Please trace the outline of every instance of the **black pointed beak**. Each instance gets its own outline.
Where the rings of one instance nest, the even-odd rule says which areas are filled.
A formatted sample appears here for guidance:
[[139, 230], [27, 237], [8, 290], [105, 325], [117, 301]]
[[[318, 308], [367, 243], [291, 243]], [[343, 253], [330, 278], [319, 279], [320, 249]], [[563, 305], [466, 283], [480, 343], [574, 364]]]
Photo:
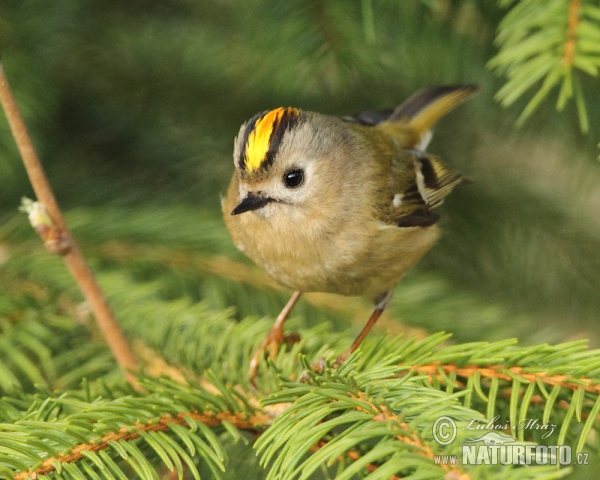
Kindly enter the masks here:
[[270, 203], [273, 199], [265, 195], [261, 192], [249, 192], [243, 200], [235, 207], [231, 213], [231, 215], [236, 215], [250, 211], [259, 209]]

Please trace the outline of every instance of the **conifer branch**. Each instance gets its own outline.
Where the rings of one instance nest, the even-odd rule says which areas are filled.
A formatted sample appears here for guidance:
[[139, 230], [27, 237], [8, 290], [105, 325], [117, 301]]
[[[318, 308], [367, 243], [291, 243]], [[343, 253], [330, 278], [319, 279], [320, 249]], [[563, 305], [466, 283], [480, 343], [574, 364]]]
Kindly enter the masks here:
[[[395, 438], [401, 442], [414, 447], [416, 453], [433, 462], [434, 462], [434, 452], [423, 441], [416, 433], [408, 433], [412, 430], [409, 425], [400, 419], [398, 415], [393, 412], [385, 405], [377, 405], [369, 401], [368, 397], [362, 391], [355, 395], [350, 396], [367, 404], [372, 408], [366, 409], [360, 406], [356, 406], [355, 409], [369, 414], [373, 411], [380, 411], [377, 415], [373, 416], [373, 421], [380, 422], [378, 421], [386, 422], [393, 421], [406, 434], [398, 434]], [[455, 465], [439, 464], [440, 467], [449, 472], [454, 472], [462, 480], [470, 480], [471, 476], [466, 472], [461, 470]]]
[[594, 383], [591, 379], [584, 377], [579, 377], [575, 378], [565, 375], [551, 375], [544, 371], [538, 372], [523, 372], [524, 368], [519, 366], [507, 367], [503, 365], [491, 365], [484, 367], [476, 365], [469, 365], [462, 367], [452, 364], [433, 363], [424, 365], [414, 365], [409, 368], [413, 371], [430, 376], [435, 376], [443, 382], [444, 378], [439, 372], [439, 368], [443, 370], [445, 374], [453, 373], [460, 377], [467, 378], [471, 377], [477, 374], [485, 378], [497, 378], [501, 380], [512, 381], [515, 376], [523, 379], [529, 382], [541, 381], [547, 385], [554, 386], [558, 385], [565, 389], [576, 390], [582, 388], [589, 392], [600, 394], [600, 383]]
[[69, 231], [39, 159], [13, 96], [1, 62], [0, 64], [0, 100], [8, 121], [12, 133], [20, 153], [32, 186], [40, 203], [49, 216], [50, 222], [45, 221], [40, 225], [34, 225], [51, 251], [62, 256], [67, 267], [77, 283], [90, 307], [107, 343], [129, 382], [136, 388], [138, 388], [136, 379], [132, 372], [137, 371], [137, 364], [128, 344], [117, 323], [94, 276]]
[[541, 85], [528, 103], [517, 120], [517, 125], [521, 124], [531, 115], [554, 88], [559, 88], [556, 109], [562, 111], [570, 98], [574, 98], [581, 129], [585, 134], [589, 128], [584, 96], [579, 75], [584, 73], [593, 77], [598, 77], [600, 62], [600, 50], [598, 46], [598, 37], [600, 33], [600, 8], [592, 3], [579, 0], [536, 0], [525, 2], [504, 2], [504, 6], [510, 6], [511, 9], [499, 24], [496, 42], [499, 46], [499, 53], [489, 61], [488, 66], [507, 76], [508, 80], [495, 96], [505, 106], [510, 105], [537, 83]]
[[221, 412], [217, 414], [210, 412], [183, 412], [174, 417], [169, 414], [162, 416], [158, 421], [154, 420], [123, 427], [118, 431], [109, 433], [98, 439], [93, 439], [88, 442], [75, 446], [68, 454], [60, 455], [44, 460], [41, 466], [30, 472], [20, 472], [14, 476], [14, 480], [24, 480], [28, 478], [34, 479], [39, 475], [44, 475], [57, 470], [56, 462], [62, 464], [76, 462], [85, 458], [85, 452], [98, 452], [111, 447], [111, 442], [130, 441], [139, 438], [143, 432], [164, 432], [169, 430], [169, 425], [174, 425], [188, 426], [187, 418], [198, 421], [209, 427], [219, 426], [224, 422], [228, 422], [240, 430], [250, 431], [254, 433], [260, 432], [260, 427], [266, 427], [272, 422], [272, 418], [265, 414], [256, 413], [250, 416], [240, 412], [235, 413], [227, 412]]

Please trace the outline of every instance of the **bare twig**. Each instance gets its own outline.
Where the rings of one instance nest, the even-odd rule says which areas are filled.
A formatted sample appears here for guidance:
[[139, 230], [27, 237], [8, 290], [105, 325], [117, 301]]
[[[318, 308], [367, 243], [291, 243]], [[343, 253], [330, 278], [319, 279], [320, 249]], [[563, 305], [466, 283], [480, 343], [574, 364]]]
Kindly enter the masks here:
[[127, 342], [120, 329], [108, 305], [100, 288], [71, 235], [63, 218], [55, 197], [34, 148], [11, 91], [0, 61], [0, 100], [8, 121], [12, 133], [20, 153], [31, 183], [38, 200], [44, 207], [53, 224], [42, 231], [38, 230], [50, 250], [61, 255], [83, 294], [111, 350], [119, 365], [124, 371], [126, 378], [137, 389], [137, 382], [132, 372], [137, 370], [136, 362]]

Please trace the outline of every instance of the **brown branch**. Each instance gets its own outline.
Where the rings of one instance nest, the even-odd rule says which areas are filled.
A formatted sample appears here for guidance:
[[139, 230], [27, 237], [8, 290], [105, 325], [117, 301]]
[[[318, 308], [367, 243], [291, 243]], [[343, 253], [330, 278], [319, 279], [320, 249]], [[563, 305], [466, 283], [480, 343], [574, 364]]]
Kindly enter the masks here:
[[579, 16], [579, 12], [581, 0], [571, 0], [568, 12], [568, 18], [567, 39], [564, 46], [564, 52], [562, 62], [563, 66], [571, 67], [573, 63], [577, 38], [577, 30], [580, 21]]
[[[600, 384], [592, 384], [591, 380], [585, 377], [577, 380], [584, 382], [585, 386], [576, 382], [564, 382], [570, 377], [563, 375], [548, 375], [544, 372], [534, 373], [522, 373], [522, 367], [513, 367], [507, 368], [501, 365], [484, 367], [476, 366], [468, 366], [459, 368], [451, 364], [447, 364], [443, 365], [435, 363], [421, 366], [414, 365], [409, 368], [418, 373], [427, 375], [431, 381], [434, 374], [438, 381], [445, 382], [444, 377], [438, 373], [438, 368], [442, 368], [446, 374], [454, 371], [458, 377], [468, 378], [478, 372], [482, 377], [489, 378], [495, 377], [503, 380], [512, 381], [513, 377], [498, 370], [508, 370], [515, 375], [520, 377], [528, 381], [535, 381], [538, 379], [547, 384], [553, 386], [558, 384], [567, 389], [575, 390], [582, 387], [587, 391], [598, 394], [600, 394]], [[542, 404], [547, 401], [543, 396], [535, 394], [530, 398], [530, 404]], [[563, 409], [568, 411], [570, 404], [565, 400], [561, 400], [556, 403]], [[512, 394], [512, 388], [506, 388], [499, 393], [504, 397], [510, 397]], [[466, 388], [465, 384], [455, 379], [458, 388]], [[582, 419], [587, 419], [590, 415], [585, 412], [581, 412]], [[600, 413], [596, 418], [600, 422]], [[520, 393], [520, 397], [523, 397], [523, 393]]]
[[32, 143], [11, 91], [1, 63], [0, 64], [0, 100], [8, 121], [12, 133], [20, 153], [32, 186], [39, 202], [44, 206], [51, 220], [50, 224], [45, 224], [42, 229], [38, 231], [51, 250], [63, 256], [64, 262], [74, 278], [83, 294], [118, 364], [122, 368], [127, 379], [134, 387], [139, 388], [133, 372], [137, 370], [135, 359], [108, 305], [100, 288], [71, 235], [63, 218], [57, 202]]
[[167, 431], [170, 424], [187, 425], [186, 417], [199, 421], [209, 427], [221, 425], [225, 420], [239, 429], [258, 432], [260, 427], [269, 426], [273, 418], [265, 414], [255, 414], [245, 419], [243, 413], [222, 412], [216, 415], [209, 411], [203, 413], [195, 412], [180, 413], [175, 417], [164, 415], [158, 422], [152, 421], [145, 423], [136, 423], [132, 432], [132, 426], [124, 426], [117, 432], [112, 432], [105, 435], [100, 439], [94, 439], [86, 443], [75, 446], [70, 453], [46, 459], [41, 466], [32, 472], [21, 472], [14, 476], [14, 480], [23, 480], [29, 478], [35, 479], [38, 475], [47, 474], [55, 470], [53, 462], [70, 463], [83, 459], [82, 451], [95, 452], [109, 448], [109, 441], [117, 442], [122, 440], [127, 441], [140, 437], [140, 432], [146, 432]]
[[[410, 366], [409, 369], [418, 373], [427, 375], [431, 377], [435, 375], [438, 379], [443, 380], [442, 376], [438, 374], [438, 369], [442, 369], [447, 374], [454, 373], [458, 376], [468, 378], [478, 373], [481, 377], [488, 378], [497, 378], [501, 380], [512, 381], [515, 376], [530, 382], [540, 380], [544, 383], [551, 386], [559, 385], [566, 389], [576, 390], [580, 388], [593, 393], [600, 394], [600, 385], [585, 377], [575, 379], [569, 376], [559, 374], [553, 375], [549, 375], [545, 372], [523, 372], [524, 367], [516, 366], [510, 367], [506, 367], [502, 365], [496, 365], [484, 367], [475, 365], [471, 365], [460, 367], [453, 364], [441, 364], [436, 362], [431, 364]], [[512, 376], [507, 372], [511, 372]]]

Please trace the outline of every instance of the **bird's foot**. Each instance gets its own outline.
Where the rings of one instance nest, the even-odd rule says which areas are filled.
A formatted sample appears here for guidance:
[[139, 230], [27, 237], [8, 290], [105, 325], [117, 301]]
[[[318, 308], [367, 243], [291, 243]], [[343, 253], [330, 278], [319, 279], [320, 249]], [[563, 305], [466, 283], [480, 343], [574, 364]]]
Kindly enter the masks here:
[[248, 375], [250, 381], [254, 386], [254, 381], [258, 373], [258, 370], [261, 358], [266, 354], [273, 359], [277, 356], [280, 346], [283, 344], [290, 346], [300, 341], [301, 337], [298, 333], [284, 334], [282, 330], [274, 328], [270, 331], [254, 354], [251, 360]]
[[[332, 369], [338, 369], [345, 361], [349, 357], [353, 350], [349, 349], [338, 356], [334, 362], [331, 366]], [[310, 365], [310, 371], [317, 373], [323, 373], [327, 365], [325, 357], [321, 357], [318, 362]], [[307, 382], [309, 379], [309, 375], [307, 369], [304, 369], [300, 377], [300, 382]]]

